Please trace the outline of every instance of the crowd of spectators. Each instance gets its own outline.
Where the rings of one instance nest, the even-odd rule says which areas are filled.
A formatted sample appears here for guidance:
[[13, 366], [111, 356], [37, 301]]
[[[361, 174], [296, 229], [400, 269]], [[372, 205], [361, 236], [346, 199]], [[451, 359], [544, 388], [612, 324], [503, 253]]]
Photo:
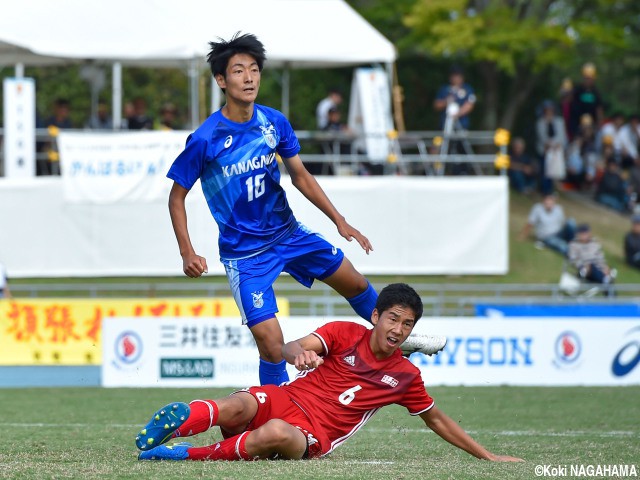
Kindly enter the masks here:
[[602, 97], [597, 87], [596, 67], [590, 63], [583, 65], [581, 82], [574, 86], [569, 78], [562, 82], [558, 102], [546, 99], [541, 106], [535, 129], [536, 139], [535, 151], [536, 157], [533, 161], [524, 154], [520, 138], [515, 138], [510, 146], [512, 161], [509, 171], [510, 183], [513, 189], [523, 193], [528, 193], [538, 190], [544, 194], [553, 192], [556, 188], [576, 191], [591, 196], [602, 205], [622, 213], [633, 213], [638, 206], [637, 201], [640, 190], [640, 157], [638, 150], [640, 139], [640, 116], [636, 114], [627, 116], [617, 111], [606, 112]]

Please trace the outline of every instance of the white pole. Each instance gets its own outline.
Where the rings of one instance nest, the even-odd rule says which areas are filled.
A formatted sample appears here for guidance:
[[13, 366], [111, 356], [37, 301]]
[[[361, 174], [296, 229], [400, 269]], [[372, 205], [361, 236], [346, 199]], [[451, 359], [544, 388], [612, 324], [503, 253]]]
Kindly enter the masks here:
[[211, 113], [217, 111], [220, 107], [222, 103], [222, 92], [213, 76], [211, 76]]
[[122, 66], [120, 62], [114, 62], [112, 69], [112, 107], [113, 129], [116, 130], [120, 130], [122, 123]]
[[198, 67], [196, 59], [192, 59], [189, 63], [188, 73], [189, 79], [190, 105], [190, 129], [196, 129], [199, 124], [199, 100]]
[[284, 65], [282, 80], [282, 112], [285, 117], [289, 118], [290, 102], [290, 68], [288, 64]]
[[15, 77], [18, 78], [24, 78], [24, 68], [25, 68], [23, 63], [17, 63], [15, 66]]

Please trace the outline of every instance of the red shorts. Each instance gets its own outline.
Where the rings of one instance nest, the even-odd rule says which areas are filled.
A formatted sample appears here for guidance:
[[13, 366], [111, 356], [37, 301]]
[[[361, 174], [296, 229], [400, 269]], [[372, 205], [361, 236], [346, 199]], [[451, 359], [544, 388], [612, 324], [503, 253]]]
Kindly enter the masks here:
[[305, 436], [307, 440], [308, 450], [305, 458], [315, 458], [320, 456], [323, 451], [320, 441], [315, 434], [315, 430], [311, 423], [303, 411], [290, 397], [286, 391], [275, 385], [265, 385], [258, 387], [252, 387], [238, 391], [250, 393], [257, 400], [258, 408], [255, 416], [247, 427], [247, 430], [254, 430], [265, 424], [272, 419], [280, 419], [299, 429]]

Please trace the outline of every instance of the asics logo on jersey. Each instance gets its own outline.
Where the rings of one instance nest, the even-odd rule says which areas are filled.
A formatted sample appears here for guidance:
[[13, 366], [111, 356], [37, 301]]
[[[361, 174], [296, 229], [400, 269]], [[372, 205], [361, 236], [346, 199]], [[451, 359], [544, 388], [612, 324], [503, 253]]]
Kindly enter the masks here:
[[233, 137], [230, 135], [227, 137], [226, 138], [224, 143], [224, 147], [226, 148], [230, 147], [233, 141]]
[[332, 247], [332, 254], [335, 256], [337, 253], [337, 249], [334, 245], [334, 247]]
[[384, 375], [381, 380], [382, 382], [391, 386], [391, 387], [395, 387], [397, 386], [399, 382], [394, 378], [388, 375]]
[[352, 356], [347, 356], [342, 359], [348, 364], [352, 366], [355, 366], [355, 356], [351, 355]]
[[267, 144], [271, 148], [275, 148], [277, 141], [275, 135], [275, 127], [271, 124], [266, 127], [260, 125], [260, 128]]
[[222, 166], [222, 172], [224, 177], [231, 177], [235, 175], [242, 174], [265, 167], [273, 163], [276, 159], [276, 153], [269, 153], [271, 154], [253, 157], [252, 159], [241, 161], [234, 164]]
[[255, 308], [260, 308], [264, 305], [263, 292], [259, 291], [251, 293], [251, 294], [253, 298], [253, 304]]

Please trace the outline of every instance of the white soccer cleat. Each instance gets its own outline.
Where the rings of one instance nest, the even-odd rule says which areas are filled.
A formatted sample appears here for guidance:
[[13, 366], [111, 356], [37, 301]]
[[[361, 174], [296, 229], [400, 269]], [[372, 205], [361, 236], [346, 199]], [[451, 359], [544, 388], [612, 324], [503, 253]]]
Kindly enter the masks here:
[[428, 355], [436, 354], [444, 349], [447, 342], [447, 337], [443, 336], [419, 334], [411, 334], [405, 341], [400, 348], [404, 356], [408, 356], [413, 353], [418, 352]]

